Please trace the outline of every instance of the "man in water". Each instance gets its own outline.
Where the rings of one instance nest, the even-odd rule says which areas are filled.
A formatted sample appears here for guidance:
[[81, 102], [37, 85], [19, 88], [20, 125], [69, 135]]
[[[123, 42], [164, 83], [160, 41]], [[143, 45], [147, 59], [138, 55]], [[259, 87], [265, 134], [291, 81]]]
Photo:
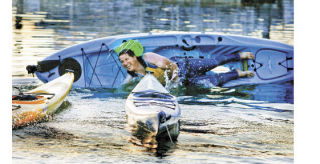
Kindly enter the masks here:
[[122, 49], [119, 53], [119, 59], [123, 67], [127, 70], [129, 74], [126, 80], [127, 83], [132, 77], [144, 76], [148, 72], [153, 72], [153, 75], [159, 80], [161, 84], [165, 86], [168, 81], [176, 83], [182, 82], [185, 85], [197, 85], [200, 80], [208, 80], [212, 84], [216, 86], [220, 86], [228, 81], [233, 80], [240, 78], [246, 77], [250, 77], [254, 76], [254, 72], [248, 71], [234, 70], [229, 72], [223, 73], [207, 74], [207, 72], [216, 67], [232, 61], [236, 61], [250, 59], [254, 59], [254, 55], [250, 52], [244, 52], [236, 54], [222, 55], [209, 59], [198, 59], [172, 58], [171, 60], [165, 57], [155, 53], [151, 52], [144, 53], [143, 55], [136, 55], [134, 51], [130, 49]]

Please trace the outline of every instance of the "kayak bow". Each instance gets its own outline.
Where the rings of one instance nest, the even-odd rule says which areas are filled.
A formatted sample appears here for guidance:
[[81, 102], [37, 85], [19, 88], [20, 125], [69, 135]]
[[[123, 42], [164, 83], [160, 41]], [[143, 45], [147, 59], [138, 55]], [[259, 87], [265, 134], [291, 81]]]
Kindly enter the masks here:
[[168, 136], [172, 142], [172, 140], [176, 140], [179, 134], [180, 128], [180, 124], [179, 120], [181, 113], [179, 105], [176, 98], [167, 91], [153, 75], [147, 73], [142, 79], [127, 98], [125, 109], [126, 109], [127, 121], [130, 129], [133, 135], [141, 139], [145, 139], [140, 136], [148, 136], [159, 137], [163, 137]]
[[37, 122], [43, 119], [45, 116], [54, 114], [60, 106], [69, 92], [73, 83], [74, 79], [74, 73], [69, 72], [54, 80], [40, 86], [30, 91], [26, 92], [21, 95], [12, 95], [12, 128], [16, 128], [18, 127], [25, 126], [31, 123]]

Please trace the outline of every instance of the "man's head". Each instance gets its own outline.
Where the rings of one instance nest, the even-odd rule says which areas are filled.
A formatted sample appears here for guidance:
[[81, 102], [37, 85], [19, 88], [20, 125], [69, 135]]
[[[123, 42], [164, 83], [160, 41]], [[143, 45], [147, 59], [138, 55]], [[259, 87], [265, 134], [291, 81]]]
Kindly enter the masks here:
[[132, 50], [128, 49], [126, 49], [122, 50], [119, 54], [119, 59], [122, 65], [126, 70], [134, 72], [139, 65], [140, 64], [137, 58]]

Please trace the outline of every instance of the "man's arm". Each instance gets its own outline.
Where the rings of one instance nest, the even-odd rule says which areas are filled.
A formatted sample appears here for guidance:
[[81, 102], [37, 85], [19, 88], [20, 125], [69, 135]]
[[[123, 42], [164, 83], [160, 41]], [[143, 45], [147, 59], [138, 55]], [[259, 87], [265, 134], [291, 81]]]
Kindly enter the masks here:
[[161, 68], [165, 70], [169, 70], [169, 75], [171, 78], [171, 80], [178, 82], [178, 66], [173, 62], [167, 58], [158, 54], [152, 52], [148, 52], [144, 54], [144, 60], [145, 60], [150, 63], [157, 66], [157, 67]]

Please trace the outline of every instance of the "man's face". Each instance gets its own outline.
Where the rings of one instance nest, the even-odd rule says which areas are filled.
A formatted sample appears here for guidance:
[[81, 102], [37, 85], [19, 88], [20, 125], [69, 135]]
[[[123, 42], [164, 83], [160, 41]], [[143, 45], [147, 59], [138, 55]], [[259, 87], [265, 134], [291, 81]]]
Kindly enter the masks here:
[[119, 58], [120, 62], [121, 62], [123, 67], [129, 71], [135, 71], [136, 65], [137, 67], [137, 62], [138, 62], [136, 57], [135, 56], [133, 57], [130, 56], [126, 53], [122, 54]]

